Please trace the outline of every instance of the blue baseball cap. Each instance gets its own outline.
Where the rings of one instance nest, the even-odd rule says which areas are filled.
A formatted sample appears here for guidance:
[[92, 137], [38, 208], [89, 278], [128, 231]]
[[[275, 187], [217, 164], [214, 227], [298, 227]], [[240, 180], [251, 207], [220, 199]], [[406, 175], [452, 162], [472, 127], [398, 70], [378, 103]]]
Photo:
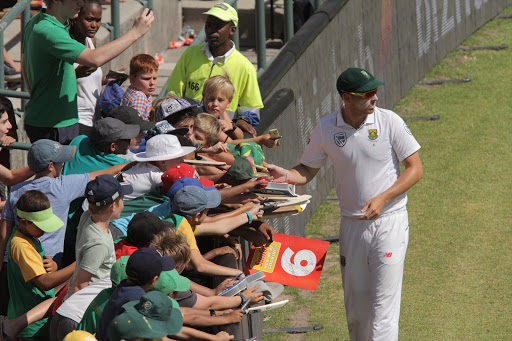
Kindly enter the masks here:
[[93, 180], [88, 183], [85, 190], [85, 195], [90, 205], [100, 206], [104, 206], [109, 205], [115, 201], [118, 197], [130, 194], [133, 192], [132, 186], [128, 184], [122, 184], [115, 178], [111, 175], [107, 174], [103, 174], [98, 176]]
[[170, 256], [162, 256], [156, 249], [150, 248], [141, 248], [133, 253], [129, 258], [126, 267], [126, 273], [129, 279], [136, 280], [139, 284], [143, 284], [154, 278], [156, 276], [160, 276], [161, 272], [166, 271], [172, 271], [175, 267], [175, 260]]
[[173, 212], [180, 215], [187, 216], [192, 216], [209, 208], [214, 208], [220, 205], [221, 201], [221, 196], [219, 190], [211, 190], [207, 191], [203, 188], [198, 186], [190, 185], [191, 186], [186, 186], [177, 191], [172, 200]]

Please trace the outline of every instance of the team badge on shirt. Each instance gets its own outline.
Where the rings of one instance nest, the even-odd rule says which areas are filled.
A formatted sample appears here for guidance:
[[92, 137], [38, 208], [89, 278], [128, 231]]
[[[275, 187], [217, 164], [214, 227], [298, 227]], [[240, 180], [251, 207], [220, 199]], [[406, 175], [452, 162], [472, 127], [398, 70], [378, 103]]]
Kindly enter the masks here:
[[369, 129], [368, 132], [368, 137], [370, 141], [376, 141], [378, 137], [377, 130], [378, 129]]
[[347, 137], [345, 132], [339, 132], [341, 133], [336, 133], [334, 136], [334, 140], [335, 144], [339, 147], [343, 147], [345, 145], [347, 141]]

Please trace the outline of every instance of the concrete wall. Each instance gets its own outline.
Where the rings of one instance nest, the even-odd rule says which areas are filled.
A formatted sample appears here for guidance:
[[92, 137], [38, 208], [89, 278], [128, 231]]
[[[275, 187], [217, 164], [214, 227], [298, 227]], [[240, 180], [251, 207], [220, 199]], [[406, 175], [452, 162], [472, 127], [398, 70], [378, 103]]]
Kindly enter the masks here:
[[[283, 138], [280, 146], [266, 152], [268, 160], [287, 167], [297, 164], [313, 128], [320, 118], [337, 109], [342, 104], [335, 88], [336, 77], [348, 67], [363, 67], [386, 83], [379, 91], [379, 107], [391, 108], [441, 59], [450, 51], [457, 47], [463, 40], [510, 4], [510, 0], [327, 0], [324, 4], [285, 47], [272, 65], [259, 79], [261, 91], [266, 103], [276, 91], [287, 88], [292, 90], [295, 100], [281, 113], [263, 111], [260, 132], [272, 128], [278, 128]], [[272, 221], [280, 232], [303, 235], [306, 223], [334, 184], [332, 166], [323, 168], [311, 183], [298, 190], [302, 193], [313, 195], [313, 200], [305, 212], [298, 216]]]
[[[105, 73], [110, 69], [118, 69], [124, 66], [128, 66], [130, 58], [134, 55], [140, 53], [147, 53], [151, 55], [167, 49], [171, 40], [176, 39], [181, 33], [182, 27], [181, 2], [177, 0], [154, 0], [153, 2], [155, 19], [149, 32], [130, 47], [119, 56], [109, 63], [105, 64], [102, 68]], [[138, 1], [132, 0], [128, 0], [120, 4], [121, 18], [121, 34], [123, 34], [132, 28], [135, 18], [139, 16], [144, 7]], [[100, 46], [110, 42], [110, 32], [106, 29], [103, 26], [97, 34], [97, 44]], [[103, 12], [103, 22], [110, 22], [110, 6], [105, 6]]]

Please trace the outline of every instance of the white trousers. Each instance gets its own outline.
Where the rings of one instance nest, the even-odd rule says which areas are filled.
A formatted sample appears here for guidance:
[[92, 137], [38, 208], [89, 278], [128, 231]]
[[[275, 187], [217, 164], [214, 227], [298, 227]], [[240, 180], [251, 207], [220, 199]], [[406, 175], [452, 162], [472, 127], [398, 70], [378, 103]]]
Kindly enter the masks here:
[[380, 340], [385, 341], [398, 340], [398, 325], [400, 312], [401, 294], [404, 263], [409, 237], [408, 215], [405, 208], [382, 216], [374, 220], [360, 220], [343, 217], [340, 226], [340, 258], [345, 304], [349, 334], [352, 341]]

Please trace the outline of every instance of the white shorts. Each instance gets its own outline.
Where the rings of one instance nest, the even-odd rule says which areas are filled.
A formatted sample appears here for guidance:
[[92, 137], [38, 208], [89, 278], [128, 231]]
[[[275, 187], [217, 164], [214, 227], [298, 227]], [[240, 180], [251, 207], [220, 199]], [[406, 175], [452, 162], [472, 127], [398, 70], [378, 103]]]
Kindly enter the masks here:
[[398, 340], [398, 324], [400, 312], [400, 304], [404, 262], [408, 244], [409, 236], [408, 214], [406, 208], [383, 215], [374, 220], [359, 220], [351, 218], [343, 217], [340, 226], [340, 259], [348, 327], [351, 340], [383, 340], [387, 341]]

